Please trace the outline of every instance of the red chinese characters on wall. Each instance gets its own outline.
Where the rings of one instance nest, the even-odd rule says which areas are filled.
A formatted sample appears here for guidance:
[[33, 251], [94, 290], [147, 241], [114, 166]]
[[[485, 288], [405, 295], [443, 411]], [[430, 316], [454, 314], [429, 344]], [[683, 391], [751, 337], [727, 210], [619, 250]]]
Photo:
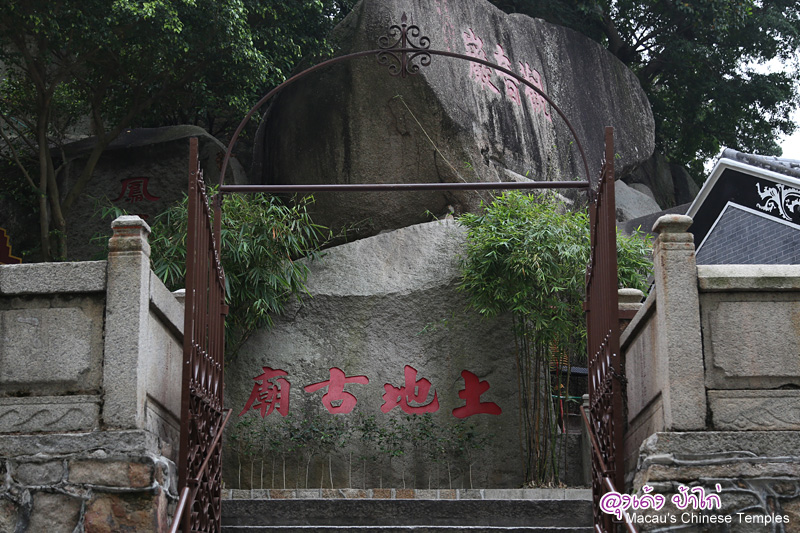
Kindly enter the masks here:
[[434, 391], [432, 400], [427, 403], [424, 403], [428, 398], [431, 386], [431, 382], [424, 378], [416, 380], [417, 370], [407, 364], [404, 368], [404, 386], [400, 387], [396, 387], [388, 383], [384, 385], [385, 392], [383, 395], [384, 403], [381, 407], [382, 412], [387, 413], [398, 406], [405, 412], [411, 414], [418, 414], [431, 413], [438, 410], [439, 404], [436, 391]]
[[112, 202], [124, 201], [134, 203], [144, 201], [156, 201], [161, 198], [152, 195], [148, 190], [149, 177], [133, 177], [121, 180], [122, 189], [120, 195]]
[[[530, 103], [532, 110], [538, 113], [542, 113], [548, 121], [552, 121], [550, 114], [547, 108], [547, 103], [544, 97], [529, 87], [525, 86], [525, 93]], [[528, 63], [518, 63], [524, 79], [534, 85], [537, 89], [544, 90], [540, 73], [529, 66]]]
[[[477, 63], [471, 63], [469, 77], [483, 88], [487, 89], [496, 94], [503, 94], [492, 81], [494, 76], [499, 77], [504, 85], [505, 96], [519, 106], [522, 102], [518, 80], [505, 72]], [[466, 51], [465, 55], [483, 60], [488, 60], [484, 48], [484, 41], [469, 28], [462, 33], [462, 37]], [[525, 85], [525, 95], [530, 104], [532, 112], [544, 115], [548, 121], [552, 121], [547, 105], [547, 101], [539, 93]], [[526, 62], [518, 62], [517, 74], [538, 89], [544, 91], [543, 79], [540, 73]], [[497, 43], [494, 54], [494, 62], [501, 67], [513, 72], [512, 63], [503, 46]]]
[[480, 381], [477, 375], [465, 370], [460, 373], [465, 382], [465, 388], [461, 390], [457, 395], [467, 403], [463, 406], [452, 410], [453, 417], [464, 418], [478, 414], [485, 414], [498, 415], [502, 413], [501, 408], [493, 402], [481, 402], [480, 397], [484, 393], [490, 388], [488, 381]]
[[[491, 82], [493, 70], [488, 66], [473, 62], [470, 62], [470, 77], [481, 85], [483, 89], [487, 89], [496, 94], [501, 94], [500, 90]], [[475, 35], [471, 28], [463, 32], [462, 36], [466, 49], [466, 55], [483, 60], [487, 60], [487, 56], [483, 48], [483, 41]]]
[[[520, 106], [521, 100], [517, 80], [508, 74], [498, 70], [495, 70], [496, 74], [504, 81], [506, 93], [506, 96], [516, 104]], [[495, 61], [499, 66], [512, 71], [512, 65], [502, 46], [498, 44], [494, 53]]]
[[316, 383], [304, 387], [305, 391], [310, 393], [326, 387], [328, 388], [327, 392], [322, 396], [322, 402], [329, 412], [333, 414], [340, 413], [350, 413], [356, 405], [357, 401], [356, 397], [351, 393], [344, 391], [344, 386], [349, 383], [368, 384], [369, 380], [367, 376], [362, 375], [358, 376], [346, 377], [345, 372], [336, 367], [330, 368], [330, 379], [326, 381]]
[[278, 369], [274, 369], [264, 366], [262, 374], [254, 378], [255, 383], [250, 396], [244, 408], [238, 415], [241, 416], [251, 409], [258, 410], [263, 418], [276, 410], [283, 416], [287, 416], [289, 409], [289, 395], [291, 383], [283, 377], [289, 375], [286, 371]]
[[[404, 412], [410, 414], [432, 413], [439, 410], [439, 397], [431, 381], [425, 378], [418, 378], [418, 371], [410, 365], [405, 365], [403, 385], [399, 387], [389, 383], [384, 384], [383, 403], [380, 409], [383, 413], [388, 413], [398, 407]], [[239, 413], [239, 417], [252, 410], [257, 411], [263, 419], [274, 411], [283, 416], [287, 416], [289, 411], [289, 396], [291, 385], [286, 378], [289, 372], [264, 366], [261, 374], [253, 378], [255, 384], [243, 410]], [[358, 403], [355, 395], [345, 390], [345, 386], [352, 384], [367, 385], [370, 380], [366, 375], [348, 376], [341, 368], [333, 367], [329, 369], [329, 379], [304, 386], [303, 390], [308, 394], [327, 388], [320, 401], [331, 414], [350, 414]], [[482, 381], [472, 372], [465, 370], [460, 373], [464, 381], [464, 388], [458, 392], [458, 397], [465, 401], [465, 405], [453, 409], [452, 414], [459, 419], [479, 414], [499, 415], [503, 411], [495, 402], [481, 401], [481, 396], [490, 389], [489, 381]]]

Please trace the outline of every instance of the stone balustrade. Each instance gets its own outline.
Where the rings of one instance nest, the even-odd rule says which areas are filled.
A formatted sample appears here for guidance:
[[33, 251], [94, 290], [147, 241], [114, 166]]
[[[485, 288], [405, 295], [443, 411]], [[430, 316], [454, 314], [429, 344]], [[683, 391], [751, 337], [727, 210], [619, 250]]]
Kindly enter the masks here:
[[[758, 516], [754, 527], [765, 527], [759, 520], [765, 516], [787, 516], [800, 528], [800, 486], [796, 464], [800, 463], [800, 283], [800, 265], [695, 265], [693, 238], [687, 231], [692, 219], [681, 215], [666, 215], [655, 222], [654, 231], [660, 233], [654, 244], [655, 283], [645, 302], [620, 337], [627, 388], [625, 458], [629, 484], [640, 493], [646, 484], [669, 498], [682, 485], [703, 486], [707, 494], [721, 494], [722, 507], [714, 513], [733, 517], [745, 532], [751, 524], [745, 516]], [[661, 512], [662, 516], [682, 517], [682, 512], [669, 504]]]
[[183, 331], [183, 306], [149, 269], [148, 225], [138, 217], [126, 216], [113, 221], [107, 261], [35, 264], [0, 266], [0, 483], [0, 531], [73, 531], [81, 523], [86, 531], [163, 531], [177, 493], [175, 463], [178, 452]]

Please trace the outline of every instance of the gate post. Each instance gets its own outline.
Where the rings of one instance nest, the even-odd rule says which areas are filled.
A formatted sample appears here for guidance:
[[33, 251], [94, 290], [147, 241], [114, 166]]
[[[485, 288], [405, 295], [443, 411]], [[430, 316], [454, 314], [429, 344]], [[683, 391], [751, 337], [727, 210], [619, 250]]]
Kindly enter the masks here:
[[145, 412], [146, 377], [140, 370], [143, 361], [150, 357], [148, 338], [150, 267], [150, 246], [147, 239], [151, 229], [146, 222], [137, 216], [120, 216], [112, 222], [113, 235], [108, 244], [106, 322], [108, 326], [105, 336], [105, 368], [114, 370], [104, 373], [104, 392], [103, 423], [110, 427], [123, 429], [145, 426]]

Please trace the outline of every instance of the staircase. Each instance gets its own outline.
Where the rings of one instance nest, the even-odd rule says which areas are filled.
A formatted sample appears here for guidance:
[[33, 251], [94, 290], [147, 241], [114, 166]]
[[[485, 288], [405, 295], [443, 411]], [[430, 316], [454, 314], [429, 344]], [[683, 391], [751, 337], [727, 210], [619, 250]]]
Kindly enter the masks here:
[[266, 533], [292, 531], [307, 533], [362, 532], [396, 533], [485, 532], [523, 532], [542, 533], [571, 531], [589, 533], [592, 529], [591, 491], [572, 489], [534, 489], [526, 491], [521, 490], [504, 490], [470, 491], [481, 495], [467, 499], [376, 499], [364, 498], [228, 499], [223, 501], [222, 515], [223, 533]]

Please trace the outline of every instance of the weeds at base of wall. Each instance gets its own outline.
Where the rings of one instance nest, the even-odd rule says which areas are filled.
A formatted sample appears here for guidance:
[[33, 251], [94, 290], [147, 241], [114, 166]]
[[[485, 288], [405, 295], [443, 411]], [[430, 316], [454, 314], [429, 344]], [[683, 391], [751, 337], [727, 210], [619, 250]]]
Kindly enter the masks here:
[[261, 423], [257, 416], [245, 416], [233, 425], [227, 436], [228, 450], [236, 462], [235, 474], [226, 479], [227, 485], [245, 489], [350, 488], [470, 488], [485, 483], [489, 473], [482, 471], [477, 461], [480, 452], [490, 444], [495, 436], [479, 434], [473, 426], [461, 421], [445, 426], [436, 423], [429, 414], [390, 418], [386, 422], [377, 423], [375, 416], [356, 415], [351, 422], [341, 417], [318, 415], [300, 418], [289, 415], [272, 424]]

